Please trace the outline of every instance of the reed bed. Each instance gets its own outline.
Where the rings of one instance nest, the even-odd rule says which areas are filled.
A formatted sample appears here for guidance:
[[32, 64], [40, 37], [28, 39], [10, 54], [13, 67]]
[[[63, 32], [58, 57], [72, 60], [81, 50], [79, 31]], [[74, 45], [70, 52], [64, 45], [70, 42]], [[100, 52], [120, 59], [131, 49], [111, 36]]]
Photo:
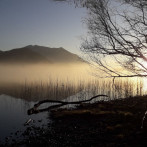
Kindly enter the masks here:
[[71, 101], [76, 100], [85, 100], [95, 95], [102, 94], [104, 94], [108, 96], [108, 98], [99, 98], [99, 100], [109, 100], [122, 98], [138, 96], [142, 96], [147, 94], [147, 90], [144, 87], [144, 83], [142, 79], [133, 79], [135, 80], [129, 79], [117, 79], [114, 81], [111, 79], [102, 79], [90, 78], [92, 79], [82, 80], [78, 79], [74, 80], [68, 80], [70, 79], [64, 80], [58, 79], [53, 81], [52, 79], [51, 79], [46, 82], [26, 82], [23, 84], [19, 84], [19, 86], [16, 86], [15, 90], [13, 95], [16, 95], [16, 97], [22, 98], [29, 101], [36, 101], [40, 100], [47, 99], [61, 100], [66, 99]]

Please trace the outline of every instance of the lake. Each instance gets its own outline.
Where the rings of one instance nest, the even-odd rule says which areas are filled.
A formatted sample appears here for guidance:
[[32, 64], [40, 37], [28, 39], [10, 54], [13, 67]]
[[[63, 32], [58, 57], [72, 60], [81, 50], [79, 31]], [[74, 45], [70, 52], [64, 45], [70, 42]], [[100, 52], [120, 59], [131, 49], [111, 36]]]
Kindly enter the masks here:
[[[123, 98], [133, 96], [139, 95], [143, 95], [147, 94], [146, 80], [143, 81], [138, 79], [130, 80], [126, 80], [116, 79], [114, 84], [112, 80], [104, 79], [106, 80], [90, 79], [89, 81], [77, 80], [74, 81], [69, 79], [67, 81], [63, 80], [62, 81], [58, 79], [58, 80], [54, 81], [50, 81], [45, 83], [41, 82], [37, 83], [29, 83], [25, 82], [21, 84], [19, 83], [1, 84], [0, 87], [0, 141], [3, 142], [6, 140], [19, 139], [23, 139], [22, 132], [27, 128], [24, 124], [31, 119], [30, 125], [40, 126], [44, 125], [44, 127], [47, 127], [48, 123], [51, 123], [51, 119], [49, 118], [50, 114], [49, 112], [45, 112], [31, 115], [29, 116], [26, 111], [31, 108], [39, 101], [45, 99], [61, 100], [68, 101], [74, 101], [85, 100], [90, 98], [95, 95], [102, 94], [108, 95], [108, 97], [100, 97], [92, 101], [93, 102], [102, 100], [106, 100], [106, 101], [119, 98]], [[39, 108], [43, 108], [48, 106], [51, 104], [45, 104]], [[67, 107], [71, 109], [72, 105], [69, 105]]]
[[[10, 139], [12, 138], [16, 139], [18, 138], [15, 138], [19, 136], [19, 134], [16, 136], [15, 132], [19, 133], [23, 132], [27, 126], [24, 126], [25, 123], [30, 119], [34, 120], [34, 124], [37, 126], [39, 126], [43, 124], [46, 125], [49, 123], [49, 119], [46, 119], [49, 117], [49, 113], [47, 112], [42, 113], [35, 115], [28, 116], [26, 111], [34, 105], [34, 102], [29, 102], [22, 99], [17, 99], [13, 97], [6, 95], [0, 95], [0, 140], [2, 143], [5, 139], [5, 137], [9, 137]], [[31, 123], [33, 123], [32, 121]]]

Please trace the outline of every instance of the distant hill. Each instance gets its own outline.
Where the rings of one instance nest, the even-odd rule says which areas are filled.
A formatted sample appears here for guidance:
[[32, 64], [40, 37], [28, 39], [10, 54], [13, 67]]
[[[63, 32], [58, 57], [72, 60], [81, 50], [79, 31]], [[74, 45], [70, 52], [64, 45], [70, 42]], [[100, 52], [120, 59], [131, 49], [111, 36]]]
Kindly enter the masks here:
[[63, 48], [51, 48], [42, 46], [34, 45], [35, 46], [31, 45], [21, 48], [14, 49], [7, 51], [0, 51], [0, 63], [25, 63], [23, 64], [34, 63], [32, 64], [37, 63], [84, 63], [84, 60], [79, 57], [79, 56], [68, 51]]

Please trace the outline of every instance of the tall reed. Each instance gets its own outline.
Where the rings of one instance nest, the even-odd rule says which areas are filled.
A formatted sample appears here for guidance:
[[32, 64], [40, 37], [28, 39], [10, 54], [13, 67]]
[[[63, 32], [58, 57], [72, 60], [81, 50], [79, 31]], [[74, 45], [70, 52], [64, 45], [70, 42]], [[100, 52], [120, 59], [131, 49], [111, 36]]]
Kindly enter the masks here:
[[[144, 84], [142, 80], [140, 79], [133, 79], [135, 80], [129, 79], [117, 79], [114, 81], [111, 79], [103, 79], [89, 78], [82, 80], [84, 79], [67, 79], [69, 78], [63, 80], [58, 78], [59, 79], [54, 80], [50, 79], [47, 81], [33, 82], [29, 82], [25, 81], [25, 83], [20, 83], [17, 85], [13, 86], [13, 89], [10, 93], [16, 97], [22, 98], [29, 101], [36, 101], [44, 99], [49, 99], [60, 100], [65, 99], [68, 97], [72, 96], [72, 100], [78, 100], [87, 99], [95, 95], [102, 94], [108, 95], [108, 98], [104, 100], [108, 100], [121, 98], [137, 96], [141, 96], [147, 94], [147, 90], [144, 89]], [[99, 100], [103, 100], [105, 99], [100, 97]]]

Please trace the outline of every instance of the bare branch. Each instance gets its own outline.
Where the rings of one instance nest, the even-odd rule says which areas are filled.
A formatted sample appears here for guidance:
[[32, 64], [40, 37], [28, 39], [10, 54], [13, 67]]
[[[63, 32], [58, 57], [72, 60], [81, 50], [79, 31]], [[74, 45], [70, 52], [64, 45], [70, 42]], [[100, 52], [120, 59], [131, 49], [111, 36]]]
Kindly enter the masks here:
[[[147, 73], [147, 68], [142, 61], [147, 62], [147, 22], [147, 16], [146, 18], [147, 10], [147, 3], [143, 0], [136, 1], [128, 0], [129, 1], [123, 0], [118, 0], [117, 2], [111, 3], [113, 1], [107, 0], [87, 0], [87, 7], [89, 12], [89, 16], [86, 21], [89, 31], [90, 36], [82, 45], [81, 50], [90, 55], [91, 59], [101, 67], [102, 71], [105, 71], [107, 75], [112, 75], [112, 77], [131, 77], [137, 76], [141, 77]], [[128, 70], [135, 74], [128, 75], [122, 74], [118, 74], [117, 69], [112, 69], [105, 65], [108, 64], [104, 62], [109, 56], [113, 56], [116, 61], [124, 70]], [[121, 57], [121, 63], [117, 57]], [[114, 9], [114, 4], [116, 6]]]
[[[79, 104], [88, 102], [92, 101], [92, 100], [97, 98], [98, 97], [103, 97], [101, 96], [105, 97], [109, 97], [106, 95], [98, 95], [94, 96], [87, 100], [78, 101], [70, 102], [61, 101], [55, 100], [47, 100], [49, 99], [40, 101], [38, 103], [34, 105], [34, 107], [28, 110], [28, 115], [34, 114], [42, 112], [51, 110], [57, 108], [58, 108], [65, 105], [72, 104]], [[56, 105], [50, 106], [46, 108], [41, 109], [37, 109], [41, 104], [45, 104], [43, 103], [59, 103]]]

